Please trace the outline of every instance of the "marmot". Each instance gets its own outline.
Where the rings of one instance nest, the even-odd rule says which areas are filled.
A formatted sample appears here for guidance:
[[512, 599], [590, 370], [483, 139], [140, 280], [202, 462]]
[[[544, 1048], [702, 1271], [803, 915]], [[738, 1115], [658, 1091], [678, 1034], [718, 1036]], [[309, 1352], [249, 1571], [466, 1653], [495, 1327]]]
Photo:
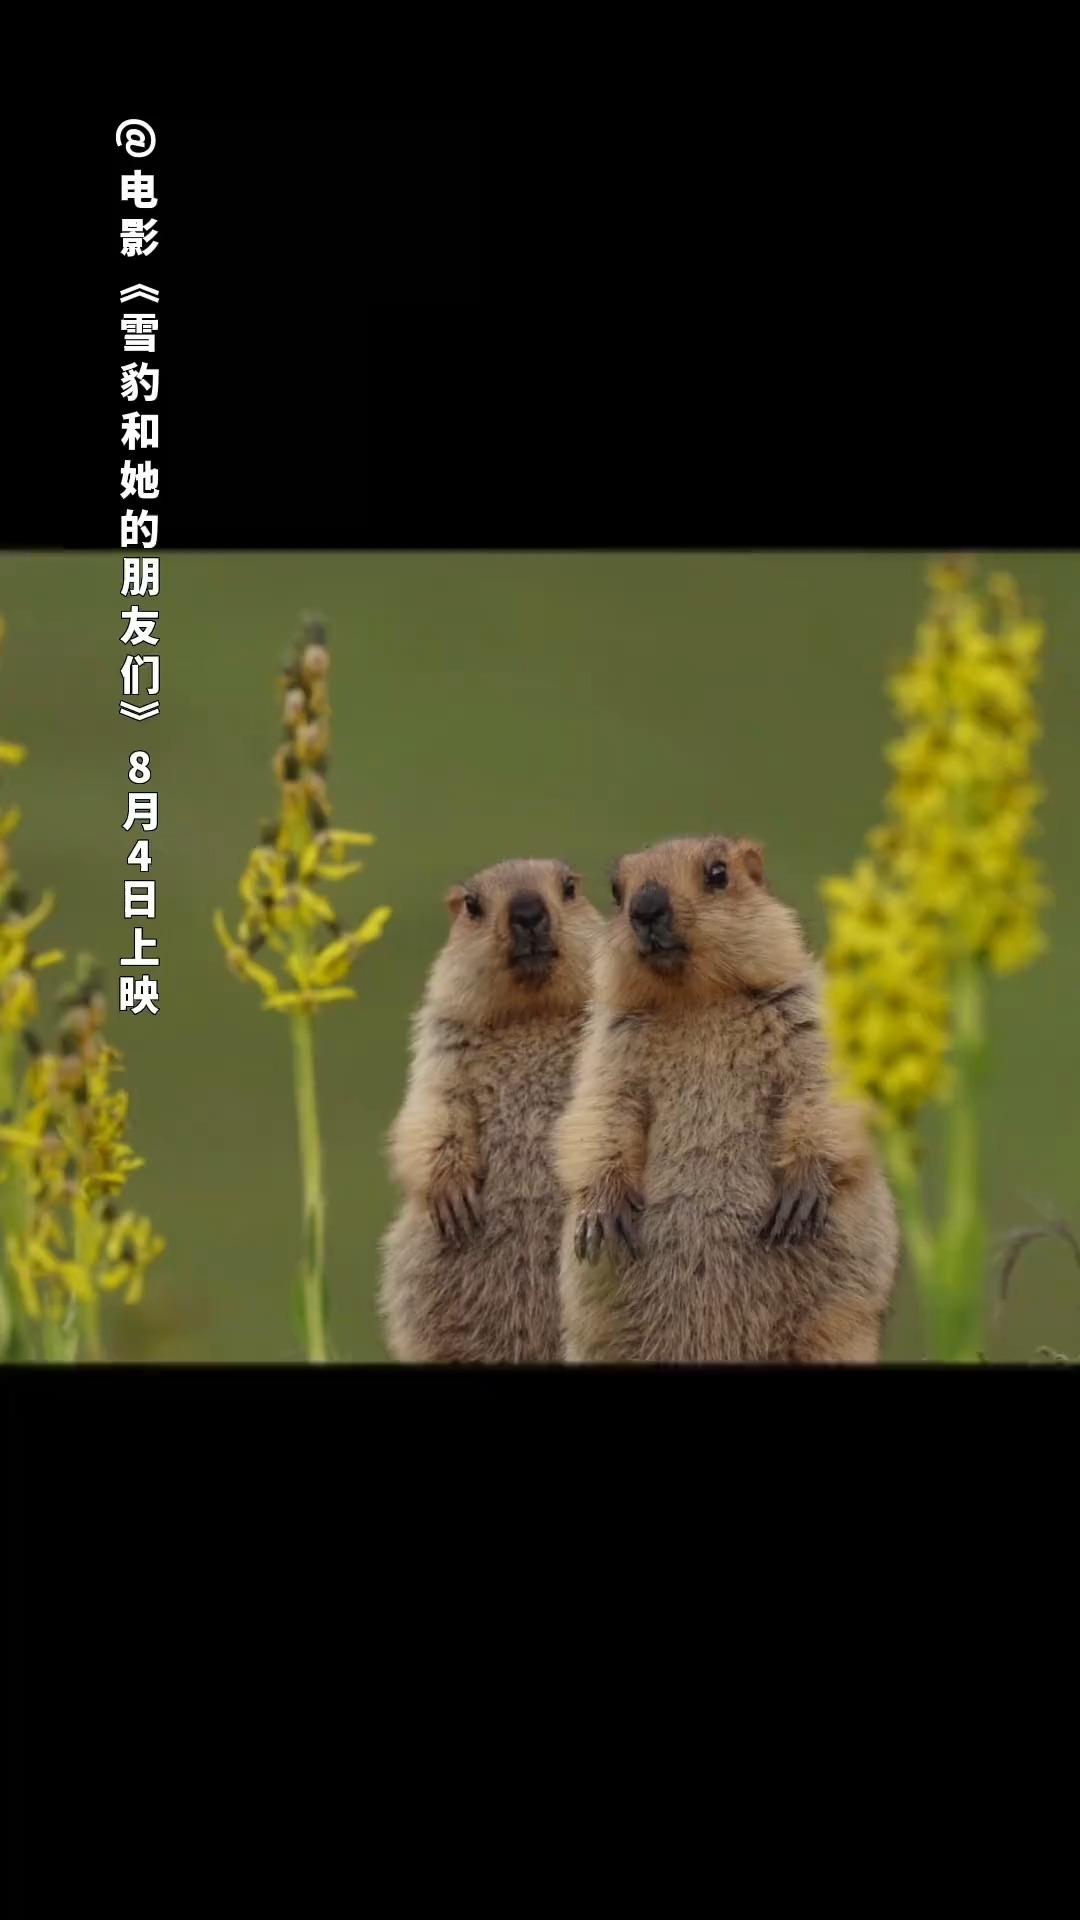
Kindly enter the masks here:
[[556, 861], [520, 860], [495, 865], [447, 894], [452, 930], [429, 975], [425, 998], [414, 1022], [412, 1062], [406, 1096], [390, 1137], [391, 1167], [407, 1198], [384, 1241], [380, 1307], [389, 1350], [398, 1361], [441, 1363], [552, 1363], [560, 1361], [559, 1248], [565, 1201], [554, 1164], [552, 1129], [569, 1093], [572, 1068], [583, 1030], [593, 949], [603, 921], [570, 868]]
[[900, 1241], [892, 1197], [858, 1108], [840, 1103], [832, 1093], [817, 979], [797, 918], [767, 888], [761, 847], [741, 838], [674, 841], [618, 862], [612, 888], [618, 911], [598, 947], [593, 1006], [576, 1069], [572, 1097], [556, 1129], [557, 1161], [571, 1203], [565, 1223], [561, 1279], [567, 1360], [583, 1362], [875, 1362], [895, 1282]]

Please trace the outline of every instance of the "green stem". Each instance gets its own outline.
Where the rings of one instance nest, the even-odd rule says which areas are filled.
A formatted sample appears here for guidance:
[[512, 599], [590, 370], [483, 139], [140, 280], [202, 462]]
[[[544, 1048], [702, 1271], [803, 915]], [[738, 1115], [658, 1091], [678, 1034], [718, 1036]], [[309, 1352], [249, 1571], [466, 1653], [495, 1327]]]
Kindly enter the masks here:
[[[18, 1176], [13, 1157], [9, 1162], [0, 1195], [0, 1361], [6, 1356], [15, 1332], [15, 1315], [6, 1272], [6, 1250], [3, 1242], [10, 1227], [9, 1215], [11, 1186]], [[0, 1032], [0, 1115], [15, 1115], [15, 1053], [18, 1035]]]
[[19, 1033], [2, 1032], [0, 1036], [0, 1114], [14, 1114], [16, 1103], [16, 1062], [19, 1040]]
[[303, 1245], [300, 1280], [303, 1323], [308, 1360], [319, 1364], [328, 1360], [324, 1269], [325, 1247], [325, 1200], [321, 1144], [317, 1106], [312, 1016], [304, 1011], [290, 1015], [293, 1044], [295, 1093], [302, 1177]]
[[[79, 1300], [77, 1308], [77, 1316], [82, 1358], [93, 1363], [101, 1363], [105, 1358], [100, 1329], [100, 1300], [96, 1297], [91, 1301]], [[86, 1208], [81, 1203], [74, 1206], [74, 1253], [76, 1261], [83, 1266], [92, 1279], [92, 1262], [93, 1223]]]
[[[8, 1156], [5, 1178], [0, 1185], [0, 1290], [4, 1295], [3, 1309], [8, 1317], [8, 1357], [34, 1357], [36, 1344], [31, 1335], [32, 1324], [25, 1311], [17, 1284], [6, 1268], [6, 1235], [22, 1237], [25, 1231], [28, 1202], [27, 1184], [22, 1166], [13, 1153]], [[0, 1036], [0, 1115], [9, 1116], [17, 1127], [20, 1123], [26, 1103], [25, 1081], [20, 1082], [18, 1069], [21, 1040], [21, 1033], [3, 1032]], [[0, 1156], [7, 1150], [0, 1148]]]
[[936, 1264], [934, 1238], [925, 1212], [912, 1135], [906, 1129], [889, 1130], [884, 1141], [884, 1156], [897, 1201], [905, 1245], [914, 1275], [924, 1315], [929, 1319], [936, 1281]]
[[936, 1357], [954, 1361], [976, 1361], [983, 1346], [986, 1303], [986, 1236], [981, 1204], [978, 1144], [977, 1091], [984, 1069], [986, 1052], [982, 974], [977, 961], [966, 958], [956, 965], [953, 981], [955, 1089], [949, 1105], [946, 1162], [947, 1187], [945, 1217], [940, 1242], [940, 1279], [932, 1328]]
[[60, 1323], [56, 1321], [46, 1309], [41, 1325], [42, 1352], [45, 1362], [51, 1364], [71, 1364], [75, 1358], [77, 1340], [73, 1340]]
[[13, 1311], [10, 1304], [2, 1256], [0, 1251], [0, 1362], [6, 1359], [14, 1339], [15, 1329]]

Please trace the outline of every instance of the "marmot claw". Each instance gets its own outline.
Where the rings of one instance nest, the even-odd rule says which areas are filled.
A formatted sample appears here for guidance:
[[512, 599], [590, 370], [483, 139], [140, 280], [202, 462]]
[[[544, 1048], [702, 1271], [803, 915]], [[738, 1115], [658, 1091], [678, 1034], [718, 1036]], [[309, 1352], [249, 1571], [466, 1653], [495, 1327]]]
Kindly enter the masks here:
[[464, 1184], [442, 1184], [433, 1190], [429, 1199], [429, 1209], [433, 1223], [444, 1241], [455, 1242], [471, 1238], [483, 1224], [479, 1191], [475, 1183]]
[[827, 1222], [831, 1197], [827, 1181], [822, 1175], [804, 1174], [783, 1181], [776, 1201], [762, 1229], [761, 1237], [767, 1245], [794, 1244], [819, 1237]]
[[639, 1252], [638, 1217], [645, 1203], [638, 1194], [627, 1192], [617, 1205], [586, 1208], [578, 1218], [574, 1244], [576, 1257], [580, 1261], [596, 1264], [606, 1243], [611, 1249], [620, 1239], [633, 1258]]

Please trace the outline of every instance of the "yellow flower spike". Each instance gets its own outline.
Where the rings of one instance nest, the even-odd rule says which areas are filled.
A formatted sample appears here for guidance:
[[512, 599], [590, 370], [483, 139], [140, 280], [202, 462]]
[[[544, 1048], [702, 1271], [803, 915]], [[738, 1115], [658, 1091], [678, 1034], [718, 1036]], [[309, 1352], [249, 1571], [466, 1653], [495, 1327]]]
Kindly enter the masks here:
[[958, 960], [982, 960], [1003, 973], [1027, 965], [1045, 946], [1038, 915], [1047, 902], [1040, 867], [1026, 853], [1045, 794], [1031, 772], [1030, 754], [1041, 733], [1032, 695], [1044, 640], [1043, 624], [1022, 607], [1015, 581], [997, 574], [980, 590], [969, 562], [949, 560], [930, 570], [933, 603], [916, 630], [914, 652], [887, 684], [902, 730], [885, 751], [895, 776], [888, 792], [886, 821], [868, 836], [871, 861], [860, 860], [851, 876], [827, 880], [820, 889], [827, 906], [827, 1009], [837, 1060], [846, 1080], [870, 1091], [880, 1123], [907, 1126], [927, 1099], [940, 1097], [948, 1084], [951, 1039], [950, 970]]
[[21, 819], [21, 809], [13, 806], [0, 816], [0, 838], [9, 837], [17, 828]]
[[30, 963], [33, 970], [38, 971], [61, 962], [65, 959], [64, 951], [57, 949], [52, 949], [34, 956]]
[[338, 882], [355, 875], [363, 870], [363, 863], [359, 862], [340, 864], [324, 862], [319, 862], [313, 869], [316, 877], [329, 882]]
[[18, 766], [24, 763], [28, 756], [28, 751], [24, 746], [9, 742], [0, 740], [0, 764]]

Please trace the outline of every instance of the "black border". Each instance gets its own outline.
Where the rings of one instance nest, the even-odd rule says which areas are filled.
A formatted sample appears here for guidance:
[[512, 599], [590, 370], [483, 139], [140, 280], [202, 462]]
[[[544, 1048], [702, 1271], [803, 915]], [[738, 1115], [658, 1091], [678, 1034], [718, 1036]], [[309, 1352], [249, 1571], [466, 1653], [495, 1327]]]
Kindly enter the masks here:
[[901, 247], [892, 228], [830, 221], [826, 208], [754, 218], [714, 141], [685, 130], [657, 136], [619, 126], [460, 120], [167, 119], [153, 114], [157, 150], [143, 165], [158, 181], [160, 248], [145, 264], [119, 258], [119, 177], [130, 161], [114, 145], [130, 100], [113, 112], [71, 115], [26, 164], [34, 123], [17, 115], [0, 128], [5, 177], [15, 180], [8, 291], [0, 308], [6, 380], [0, 548], [116, 550], [118, 534], [109, 452], [117, 459], [118, 289], [140, 276], [160, 288], [161, 550], [281, 548], [1004, 548], [1074, 546], [1077, 528], [1058, 453], [1071, 442], [1073, 374], [1054, 354], [1054, 300], [991, 299], [973, 259], [967, 297], [954, 232], [924, 232], [922, 252]]

